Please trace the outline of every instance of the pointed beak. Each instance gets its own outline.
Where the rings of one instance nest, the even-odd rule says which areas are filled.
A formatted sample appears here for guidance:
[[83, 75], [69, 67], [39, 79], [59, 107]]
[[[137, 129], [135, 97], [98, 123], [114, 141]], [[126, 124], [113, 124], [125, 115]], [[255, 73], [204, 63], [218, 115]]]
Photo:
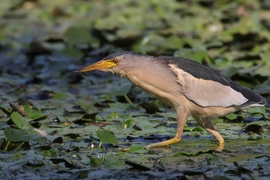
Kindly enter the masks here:
[[96, 70], [108, 69], [114, 66], [116, 66], [116, 64], [111, 61], [105, 60], [107, 61], [103, 60], [100, 60], [102, 61], [99, 61], [93, 64], [89, 65], [88, 65], [77, 70], [74, 72], [86, 72]]

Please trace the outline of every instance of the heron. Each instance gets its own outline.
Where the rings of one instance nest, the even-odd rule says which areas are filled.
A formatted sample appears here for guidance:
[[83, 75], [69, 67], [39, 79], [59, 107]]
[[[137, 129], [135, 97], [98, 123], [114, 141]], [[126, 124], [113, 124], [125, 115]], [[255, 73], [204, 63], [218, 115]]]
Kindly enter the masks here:
[[223, 150], [224, 144], [224, 139], [216, 129], [211, 121], [213, 117], [222, 116], [240, 110], [255, 106], [263, 106], [266, 102], [265, 98], [246, 87], [241, 86], [223, 75], [217, 71], [209, 67], [195, 61], [180, 57], [164, 56], [156, 56], [144, 55], [125, 51], [121, 51], [112, 54], [93, 64], [84, 66], [75, 72], [84, 72], [96, 70], [113, 73], [126, 78], [144, 91], [175, 109], [177, 116], [177, 127], [175, 136], [171, 139], [164, 141], [147, 145], [146, 149], [169, 145], [180, 142], [186, 120], [189, 115], [193, 116], [197, 123], [213, 136], [219, 143], [219, 148]]

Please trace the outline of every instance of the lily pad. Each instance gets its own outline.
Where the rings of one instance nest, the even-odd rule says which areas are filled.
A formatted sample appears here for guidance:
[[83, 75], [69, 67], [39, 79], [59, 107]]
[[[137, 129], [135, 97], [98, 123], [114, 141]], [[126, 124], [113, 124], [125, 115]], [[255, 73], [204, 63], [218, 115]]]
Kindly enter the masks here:
[[26, 130], [22, 129], [17, 129], [9, 127], [9, 128], [4, 129], [4, 134], [8, 141], [13, 142], [25, 142], [29, 141], [30, 137], [30, 136]]
[[96, 134], [100, 141], [100, 142], [105, 143], [113, 144], [116, 145], [118, 144], [118, 140], [115, 135], [111, 132], [107, 130], [103, 129], [99, 129], [101, 130], [96, 131]]
[[146, 153], [148, 151], [141, 146], [137, 146], [139, 145], [132, 144], [129, 149], [129, 152], [132, 153], [140, 153], [138, 154], [142, 153]]
[[27, 129], [29, 130], [34, 128], [29, 124], [29, 123], [26, 118], [22, 117], [18, 112], [14, 112], [11, 114], [11, 118], [15, 125], [18, 125], [16, 126], [23, 129]]

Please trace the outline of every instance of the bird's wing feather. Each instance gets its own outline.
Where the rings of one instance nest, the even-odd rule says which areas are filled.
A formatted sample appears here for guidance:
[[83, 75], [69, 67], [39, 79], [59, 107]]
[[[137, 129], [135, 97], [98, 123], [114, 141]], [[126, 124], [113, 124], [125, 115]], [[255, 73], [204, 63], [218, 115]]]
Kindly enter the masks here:
[[[195, 61], [190, 60], [185, 58], [177, 57], [163, 56], [161, 56], [157, 58], [165, 63], [165, 64], [170, 65], [174, 65], [176, 70], [177, 69], [182, 69], [183, 71], [188, 73], [198, 80], [199, 79], [204, 80], [208, 82], [215, 82], [219, 84], [223, 87], [228, 89], [229, 87], [234, 90], [234, 91], [230, 91], [231, 93], [235, 91], [236, 92], [238, 92], [244, 96], [244, 97], [249, 100], [245, 103], [245, 105], [256, 104], [261, 105], [265, 104], [266, 100], [261, 96], [249, 89], [241, 86], [222, 75], [217, 71], [201, 64]], [[214, 92], [212, 93], [216, 92], [212, 88], [215, 86], [208, 86], [211, 87], [209, 93]], [[225, 90], [221, 92], [225, 94]], [[224, 98], [222, 94], [220, 95]], [[203, 83], [206, 84], [207, 86], [207, 83]]]
[[230, 87], [231, 86], [224, 85], [218, 82], [195, 77], [189, 73], [184, 71], [178, 67], [174, 64], [169, 64], [170, 67], [173, 71], [176, 74], [178, 83], [182, 86], [183, 91], [182, 93], [189, 99], [195, 103], [203, 107], [215, 106], [224, 107], [235, 106], [239, 106], [247, 102], [248, 100], [247, 98], [242, 95], [243, 94], [239, 92]]

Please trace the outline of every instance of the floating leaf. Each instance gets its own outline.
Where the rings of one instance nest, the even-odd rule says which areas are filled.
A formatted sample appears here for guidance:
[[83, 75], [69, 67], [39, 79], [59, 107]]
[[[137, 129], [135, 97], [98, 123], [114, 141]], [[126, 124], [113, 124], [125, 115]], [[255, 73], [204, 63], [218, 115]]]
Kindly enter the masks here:
[[14, 112], [11, 114], [11, 118], [15, 125], [17, 125], [17, 127], [24, 129], [29, 129], [27, 130], [32, 129], [34, 128], [28, 123], [30, 122], [27, 122], [26, 118], [23, 118], [18, 112]]
[[117, 112], [112, 112], [111, 114], [106, 117], [112, 119], [119, 118], [119, 113]]
[[266, 110], [265, 106], [255, 106], [257, 107], [253, 107], [246, 109], [246, 112], [253, 114], [258, 113], [262, 113], [260, 114], [265, 115], [266, 111]]
[[104, 160], [103, 156], [102, 158], [100, 158], [90, 157], [90, 162], [93, 167], [97, 167], [101, 165]]
[[251, 134], [248, 138], [248, 140], [262, 140], [262, 136], [254, 133], [255, 134]]
[[116, 145], [118, 144], [118, 140], [115, 135], [111, 132], [107, 130], [101, 129], [97, 131], [96, 134], [98, 137], [100, 141], [100, 142], [105, 143], [107, 143]]
[[236, 120], [238, 116], [239, 115], [237, 115], [233, 113], [226, 115], [226, 118], [230, 120]]
[[132, 144], [129, 149], [129, 152], [132, 153], [140, 153], [138, 154], [143, 153], [145, 153], [149, 150], [144, 149], [143, 146], [139, 146], [135, 144]]
[[128, 128], [136, 123], [135, 122], [133, 119], [129, 119], [125, 120], [125, 121], [121, 123], [121, 127], [126, 129], [127, 128]]
[[27, 118], [32, 119], [38, 119], [45, 116], [44, 115], [44, 114], [41, 113], [35, 110], [34, 110], [31, 108], [27, 106], [23, 106], [25, 111], [27, 115]]
[[76, 44], [89, 43], [91, 41], [90, 32], [88, 28], [84, 27], [78, 27], [75, 26], [71, 27], [65, 32], [64, 37], [67, 42], [68, 43], [73, 45]]
[[114, 156], [107, 155], [106, 157], [105, 155], [104, 165], [105, 167], [110, 168], [115, 168], [119, 166], [123, 166], [124, 164], [124, 162], [118, 155]]
[[22, 141], [27, 142], [30, 138], [30, 136], [26, 130], [21, 129], [17, 129], [9, 127], [5, 129], [4, 130], [4, 134], [8, 141], [13, 142], [20, 142]]

